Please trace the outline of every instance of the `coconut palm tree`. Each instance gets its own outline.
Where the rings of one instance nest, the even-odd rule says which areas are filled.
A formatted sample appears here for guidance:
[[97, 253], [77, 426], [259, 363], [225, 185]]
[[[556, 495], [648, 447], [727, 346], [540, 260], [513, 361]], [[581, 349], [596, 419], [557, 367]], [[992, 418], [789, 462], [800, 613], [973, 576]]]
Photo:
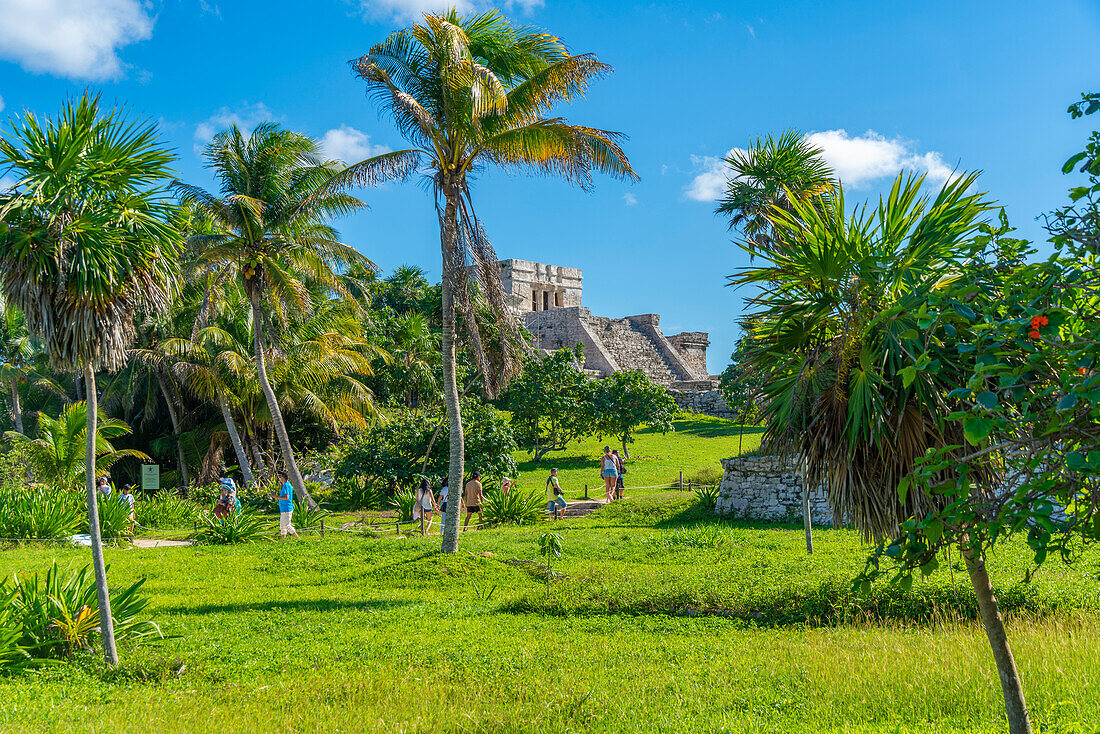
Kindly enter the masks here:
[[775, 245], [768, 214], [774, 206], [791, 212], [792, 201], [825, 200], [836, 188], [835, 174], [822, 157], [823, 151], [813, 145], [799, 132], [790, 129], [776, 138], [769, 136], [754, 140], [747, 149], [736, 149], [724, 160], [729, 169], [725, 195], [719, 202], [716, 213], [730, 217], [729, 227], [740, 229], [751, 256]]
[[133, 334], [136, 313], [167, 309], [179, 237], [171, 222], [172, 206], [161, 186], [175, 157], [160, 144], [153, 124], [129, 122], [115, 110], [102, 113], [98, 98], [87, 95], [65, 104], [58, 118], [41, 121], [31, 112], [24, 113], [0, 142], [0, 166], [17, 180], [14, 189], [0, 196], [0, 270], [5, 297], [25, 314], [28, 332], [41, 343], [55, 369], [82, 372], [86, 391], [86, 485], [91, 539], [105, 657], [110, 665], [118, 664], [99, 527], [95, 480], [97, 400], [96, 369], [115, 371], [124, 363]]
[[[181, 201], [207, 221], [206, 233], [190, 236], [192, 276], [205, 280], [213, 294], [233, 278], [246, 293], [251, 311], [257, 375], [292, 486], [298, 499], [314, 507], [298, 468], [268, 370], [269, 357], [278, 347], [277, 333], [269, 333], [272, 324], [291, 310], [311, 310], [317, 285], [342, 295], [347, 291], [337, 271], [344, 266], [369, 266], [370, 262], [353, 248], [339, 241], [337, 232], [327, 223], [329, 217], [351, 213], [365, 206], [361, 201], [337, 190], [332, 184], [342, 165], [322, 160], [318, 143], [305, 135], [285, 130], [273, 123], [263, 123], [248, 135], [235, 126], [216, 135], [203, 154], [221, 186], [217, 195], [176, 180], [171, 186]], [[206, 317], [200, 314], [199, 327]]]
[[437, 388], [436, 370], [439, 365], [439, 349], [437, 335], [432, 332], [427, 317], [419, 313], [411, 312], [394, 319], [393, 345], [391, 351], [395, 367], [394, 381], [398, 392], [402, 395], [407, 406], [411, 408], [421, 403], [423, 399]]
[[[58, 418], [54, 419], [44, 413], [39, 414], [38, 438], [32, 439], [20, 433], [6, 432], [9, 440], [26, 446], [28, 460], [38, 479], [51, 486], [65, 490], [78, 490], [83, 483], [87, 468], [85, 451], [88, 405], [83, 402], [74, 402], [65, 407]], [[150, 457], [142, 452], [131, 449], [115, 449], [110, 440], [130, 433], [130, 428], [125, 422], [115, 419], [104, 419], [96, 422], [94, 475], [102, 476], [120, 459], [130, 457], [149, 462]]]
[[[969, 190], [977, 175], [967, 175], [947, 183], [933, 200], [919, 194], [924, 179], [900, 176], [876, 209], [846, 213], [842, 189], [827, 201], [791, 200], [789, 208], [774, 207], [767, 215], [771, 245], [759, 253], [768, 264], [742, 270], [732, 281], [760, 287], [760, 294], [746, 299], [752, 308], [746, 360], [763, 380], [765, 438], [801, 457], [804, 483], [825, 488], [836, 518], [852, 524], [868, 540], [896, 539], [909, 518], [924, 519], [956, 499], [915, 488], [899, 493], [929, 449], [942, 449], [961, 460], [966, 442], [961, 422], [950, 417], [956, 406], [950, 391], [966, 384], [973, 366], [961, 363], [954, 344], [927, 337], [921, 323], [931, 297], [957, 281], [986, 238], [978, 232], [992, 203]], [[1027, 721], [1023, 692], [980, 548], [964, 541], [961, 547], [1001, 681], [1010, 722]], [[964, 467], [979, 496], [992, 492], [996, 474], [985, 451]], [[940, 482], [958, 479], [945, 473]]]
[[[354, 73], [366, 83], [369, 95], [392, 116], [399, 130], [413, 147], [377, 156], [349, 167], [342, 180], [368, 183], [406, 175], [427, 165], [441, 229], [444, 391], [450, 434], [450, 486], [459, 492], [463, 485], [464, 447], [456, 370], [456, 311], [464, 311], [467, 342], [489, 397], [499, 392], [519, 364], [516, 346], [523, 340], [506, 306], [496, 255], [474, 213], [469, 183], [472, 173], [489, 166], [554, 175], [586, 188], [594, 171], [630, 180], [637, 178], [619, 144], [621, 134], [574, 124], [548, 114], [555, 104], [583, 96], [589, 81], [612, 71], [590, 54], [570, 55], [561, 39], [547, 33], [516, 26], [495, 11], [462, 18], [454, 10], [441, 14], [426, 14], [422, 24], [396, 32], [351, 63]], [[489, 360], [475, 317], [475, 302], [467, 281], [473, 280], [499, 322], [500, 360]], [[451, 504], [443, 538], [443, 552], [457, 551], [458, 501]]]

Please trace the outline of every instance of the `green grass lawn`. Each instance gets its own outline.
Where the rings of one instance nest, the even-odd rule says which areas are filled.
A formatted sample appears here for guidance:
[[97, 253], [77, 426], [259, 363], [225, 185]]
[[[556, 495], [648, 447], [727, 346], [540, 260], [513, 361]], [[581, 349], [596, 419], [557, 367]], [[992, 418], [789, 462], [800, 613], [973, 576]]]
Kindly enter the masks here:
[[[585, 519], [556, 523], [566, 550], [548, 590], [537, 561], [538, 538], [548, 525], [472, 532], [463, 536], [458, 556], [440, 556], [437, 538], [381, 539], [333, 533], [304, 540], [241, 546], [106, 550], [114, 585], [145, 576], [156, 619], [173, 638], [153, 645], [122, 647], [123, 667], [108, 672], [94, 659], [0, 681], [0, 732], [272, 731], [277, 732], [1002, 732], [999, 686], [982, 631], [970, 620], [966, 577], [950, 563], [908, 593], [880, 584], [866, 600], [847, 591], [866, 554], [851, 531], [819, 530], [814, 557], [805, 557], [800, 529], [727, 523], [705, 516], [688, 493], [657, 491], [603, 509]], [[991, 570], [1009, 609], [1009, 629], [1037, 725], [1049, 732], [1096, 732], [1100, 714], [1100, 555], [1088, 551], [1073, 568], [1051, 564], [1027, 587], [1017, 584], [1027, 564], [1026, 548], [1007, 546], [994, 557]], [[87, 562], [86, 548], [21, 547], [0, 551], [0, 573]]]
[[[759, 448], [761, 428], [742, 427], [732, 422], [703, 415], [682, 414], [674, 422], [674, 431], [664, 434], [645, 427], [637, 433], [635, 443], [629, 445], [630, 455], [625, 479], [627, 496], [645, 496], [653, 491], [633, 489], [639, 487], [666, 486], [683, 472], [685, 480], [703, 471], [714, 474], [721, 471], [719, 460]], [[561, 485], [568, 498], [582, 497], [585, 484], [589, 484], [590, 496], [603, 496], [603, 486], [599, 464], [603, 445], [623, 450], [615, 441], [590, 437], [571, 445], [566, 451], [550, 453], [536, 464], [525, 450], [514, 453], [521, 484], [525, 486], [543, 487], [551, 467], [558, 467]], [[476, 457], [470, 457], [470, 465], [476, 468]]]

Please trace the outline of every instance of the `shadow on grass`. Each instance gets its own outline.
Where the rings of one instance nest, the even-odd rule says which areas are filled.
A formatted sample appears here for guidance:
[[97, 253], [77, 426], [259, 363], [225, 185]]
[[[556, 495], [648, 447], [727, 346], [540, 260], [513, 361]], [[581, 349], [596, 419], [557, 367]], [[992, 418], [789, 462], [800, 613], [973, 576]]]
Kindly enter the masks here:
[[[703, 438], [736, 437], [741, 433], [746, 436], [763, 433], [764, 428], [759, 426], [741, 426], [735, 422], [722, 419], [704, 416], [678, 419], [673, 421], [675, 432]], [[657, 433], [656, 429], [646, 427], [636, 432], [640, 435]]]
[[301, 611], [324, 612], [348, 609], [367, 611], [384, 611], [411, 605], [411, 601], [390, 599], [364, 600], [314, 599], [309, 600], [275, 601], [240, 603], [207, 604], [195, 606], [185, 606], [159, 607], [158, 612], [173, 614], [230, 614], [269, 611], [288, 612]]

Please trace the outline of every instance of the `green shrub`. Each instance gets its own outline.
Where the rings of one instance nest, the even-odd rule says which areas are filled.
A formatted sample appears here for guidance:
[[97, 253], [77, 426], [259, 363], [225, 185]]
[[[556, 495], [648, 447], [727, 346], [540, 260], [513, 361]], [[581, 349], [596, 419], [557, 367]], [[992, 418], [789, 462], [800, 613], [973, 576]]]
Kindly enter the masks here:
[[309, 508], [305, 503], [295, 502], [292, 517], [292, 525], [298, 530], [304, 530], [319, 525], [321, 520], [332, 515], [330, 511], [321, 507]]
[[[63, 577], [55, 561], [40, 584], [39, 574], [13, 574], [11, 579], [0, 582], [0, 599], [21, 628], [18, 644], [35, 657], [56, 659], [70, 657], [80, 649], [91, 649], [99, 636], [99, 610], [94, 575], [88, 565]], [[138, 592], [144, 582], [144, 577], [126, 588], [109, 591], [116, 640], [162, 638], [161, 631], [155, 623], [143, 618], [150, 601]]]
[[193, 500], [183, 498], [171, 491], [161, 491], [146, 499], [139, 499], [136, 505], [136, 520], [139, 525], [152, 529], [172, 529], [189, 528], [197, 521], [201, 519], [203, 514], [201, 509]]
[[23, 644], [23, 627], [11, 604], [15, 592], [9, 589], [0, 593], [0, 672], [8, 673], [17, 671], [34, 664], [36, 661], [31, 652]]
[[102, 536], [106, 540], [115, 540], [132, 538], [131, 524], [129, 519], [130, 511], [129, 505], [116, 494], [98, 501], [98, 512]]
[[219, 544], [252, 543], [261, 539], [265, 521], [251, 512], [243, 509], [239, 512], [234, 512], [224, 518], [217, 518], [211, 515], [206, 515], [204, 519], [206, 524], [196, 537], [197, 542]]
[[337, 509], [346, 510], [383, 510], [387, 505], [388, 498], [381, 483], [370, 478], [348, 477], [341, 477], [334, 482], [333, 491], [330, 497], [330, 504]]
[[402, 522], [411, 522], [413, 519], [413, 513], [416, 502], [416, 491], [412, 489], [405, 489], [397, 491], [393, 497], [389, 499], [389, 506], [397, 510], [399, 514], [399, 520]]
[[0, 492], [0, 537], [19, 539], [42, 539], [68, 537], [82, 529], [86, 524], [85, 505], [83, 501], [83, 492], [77, 491], [18, 486], [8, 483]]
[[675, 477], [670, 484], [670, 488], [681, 490], [707, 485], [719, 485], [723, 477], [723, 472], [720, 466], [701, 469], [691, 474], [683, 476], [683, 484], [681, 484], [679, 476]]
[[483, 509], [485, 521], [494, 524], [504, 524], [525, 525], [537, 522], [545, 516], [547, 503], [545, 492], [537, 488], [527, 489], [520, 487], [513, 487], [509, 492], [502, 492], [499, 488], [493, 487], [484, 491]]
[[719, 491], [718, 485], [703, 485], [694, 487], [693, 492], [699, 504], [709, 510], [714, 510], [718, 499]]

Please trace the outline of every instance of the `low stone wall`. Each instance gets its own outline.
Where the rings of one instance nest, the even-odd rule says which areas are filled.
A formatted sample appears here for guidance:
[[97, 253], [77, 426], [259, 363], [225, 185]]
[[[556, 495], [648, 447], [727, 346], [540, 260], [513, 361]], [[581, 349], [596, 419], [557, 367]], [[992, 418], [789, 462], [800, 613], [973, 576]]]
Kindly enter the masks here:
[[680, 409], [693, 412], [733, 420], [737, 417], [735, 412], [729, 408], [723, 396], [719, 390], [713, 389], [698, 390], [694, 389], [678, 389], [670, 386], [667, 391]]
[[[716, 513], [741, 519], [769, 521], [802, 521], [802, 477], [790, 459], [763, 456], [722, 459], [723, 477], [716, 506]], [[809, 497], [812, 522], [816, 525], [832, 526], [833, 516], [823, 487], [811, 488]]]

